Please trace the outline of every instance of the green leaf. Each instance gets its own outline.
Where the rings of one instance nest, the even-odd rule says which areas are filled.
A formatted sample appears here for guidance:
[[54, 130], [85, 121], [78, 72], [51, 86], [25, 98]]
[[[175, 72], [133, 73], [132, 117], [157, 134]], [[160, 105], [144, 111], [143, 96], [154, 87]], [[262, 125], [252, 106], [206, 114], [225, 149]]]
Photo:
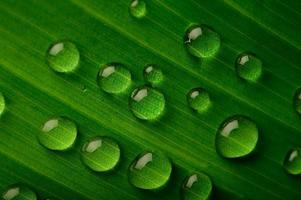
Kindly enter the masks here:
[[[132, 16], [130, 6], [133, 2], [129, 0], [69, 0], [65, 1], [3, 0], [0, 5], [0, 90], [5, 100], [5, 109], [0, 118], [0, 187], [5, 191], [11, 185], [20, 183], [36, 192], [40, 199], [51, 197], [59, 199], [120, 199], [124, 200], [139, 199], [180, 199], [183, 182], [191, 174], [207, 174], [213, 185], [212, 195], [214, 199], [300, 199], [300, 178], [287, 173], [283, 165], [289, 151], [301, 147], [301, 122], [294, 106], [294, 96], [300, 85], [301, 15], [301, 6], [298, 1], [268, 0], [201, 0], [145, 0], [145, 9], [142, 14], [138, 9], [139, 18]], [[258, 144], [255, 154], [250, 157], [237, 160], [222, 158], [215, 150], [215, 137], [221, 124], [230, 116], [241, 115], [250, 118], [258, 128]], [[160, 191], [148, 192], [136, 188], [128, 181], [128, 168], [139, 153], [158, 150], [171, 160], [173, 169], [168, 185]], [[130, 92], [146, 83], [142, 72], [149, 63], [161, 69], [164, 79], [154, 88], [164, 94], [165, 108], [157, 120], [150, 122], [138, 119], [129, 108]], [[81, 149], [85, 142], [97, 136], [106, 136], [119, 143], [121, 156], [117, 168], [108, 173], [96, 173], [81, 162]], [[57, 152], [44, 148], [37, 139], [43, 125], [47, 120], [63, 115], [77, 124], [78, 136], [73, 147], [67, 151]], [[190, 54], [184, 42], [187, 31], [192, 25], [206, 25], [220, 36], [220, 49], [210, 58], [198, 58]], [[100, 68], [109, 63], [121, 63], [131, 72], [131, 82], [126, 91], [119, 94], [110, 94], [100, 88], [97, 81]], [[71, 73], [58, 73], [48, 66], [47, 55], [49, 48], [59, 41], [68, 41], [75, 46], [75, 51], [63, 54], [76, 59], [68, 63]], [[245, 81], [237, 75], [236, 68], [237, 57], [245, 52], [253, 53], [262, 63], [262, 75], [257, 81]], [[187, 94], [194, 88], [204, 88], [210, 97], [210, 107], [204, 112], [196, 112], [187, 104]], [[61, 58], [50, 61], [60, 67]], [[76, 48], [79, 52], [80, 60], [78, 65]]]

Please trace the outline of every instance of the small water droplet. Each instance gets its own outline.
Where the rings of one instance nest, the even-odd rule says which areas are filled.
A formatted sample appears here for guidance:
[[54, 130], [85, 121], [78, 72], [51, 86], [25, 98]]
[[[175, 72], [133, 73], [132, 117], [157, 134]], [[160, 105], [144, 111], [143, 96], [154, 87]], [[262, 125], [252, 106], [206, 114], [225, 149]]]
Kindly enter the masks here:
[[201, 88], [195, 88], [190, 91], [187, 96], [188, 103], [192, 109], [193, 109], [199, 112], [203, 112], [207, 110], [208, 110], [209, 106], [210, 108], [211, 103], [209, 94], [205, 89]]
[[111, 64], [107, 64], [100, 69], [98, 76], [98, 84], [105, 92], [115, 94], [123, 92], [130, 86], [131, 82], [131, 74], [129, 70], [125, 68], [126, 67], [119, 63], [109, 63]]
[[187, 32], [184, 41], [185, 39], [185, 44], [188, 50], [193, 56], [207, 58], [207, 57], [211, 57], [215, 54], [216, 54], [220, 47], [220, 43], [221, 43], [219, 34], [218, 34], [214, 31], [205, 25], [199, 25], [195, 26], [190, 27]]
[[72, 147], [77, 137], [77, 128], [75, 123], [67, 118], [63, 117], [59, 117], [57, 118], [53, 118], [44, 123], [44, 124], [40, 133], [38, 136], [39, 142], [45, 147], [52, 150], [66, 150]]
[[143, 18], [146, 14], [146, 3], [142, 0], [133, 0], [130, 5], [130, 12], [133, 17], [138, 18]]
[[297, 90], [294, 97], [294, 105], [295, 109], [298, 114], [301, 114], [301, 88], [297, 89]]
[[46, 59], [48, 64], [54, 71], [58, 72], [67, 73], [72, 72], [77, 69], [78, 65], [79, 67], [80, 56], [79, 52], [76, 46], [72, 42], [66, 41], [59, 41], [61, 42], [57, 42], [50, 47], [47, 54]]
[[154, 65], [147, 65], [144, 70], [144, 76], [145, 80], [153, 85], [157, 85], [161, 83], [163, 80], [163, 74], [161, 70], [162, 69], [160, 69]]
[[21, 185], [12, 185], [2, 193], [2, 199], [5, 200], [37, 200], [37, 198], [36, 194], [32, 190], [25, 186]]
[[290, 150], [287, 154], [284, 161], [283, 165], [285, 169], [289, 174], [296, 175], [300, 175], [301, 173], [301, 157], [300, 152], [301, 154], [300, 148], [297, 148]]
[[100, 172], [110, 171], [114, 169], [118, 163], [120, 159], [120, 149], [118, 144], [113, 140], [107, 137], [102, 137], [98, 136], [98, 137], [93, 138], [88, 141], [83, 145], [82, 152], [82, 159], [83, 163], [91, 169], [95, 171]]
[[161, 115], [162, 115], [165, 108], [165, 99], [163, 94], [157, 90], [147, 86], [143, 86], [141, 87], [136, 89], [132, 92], [129, 105], [131, 110], [135, 116], [141, 119], [146, 120], [152, 120], [156, 119]]
[[194, 173], [186, 178], [184, 181], [182, 188], [182, 199], [185, 200], [209, 200], [212, 192], [212, 183], [210, 178], [206, 175], [202, 173]]
[[162, 153], [159, 151], [146, 151], [138, 156], [129, 167], [129, 182], [136, 187], [142, 189], [151, 190], [155, 190], [160, 189], [167, 185], [171, 175], [172, 167], [170, 160]]
[[262, 64], [261, 60], [256, 57], [255, 55], [251, 54], [244, 53], [240, 55], [239, 55], [236, 62], [236, 71], [239, 77], [243, 79], [251, 81], [255, 81], [259, 79], [261, 77], [262, 73]]
[[2, 93], [0, 91], [0, 117], [2, 115], [5, 109], [5, 99]]
[[256, 124], [252, 121], [246, 117], [242, 116], [234, 116], [227, 119], [220, 127], [217, 133], [216, 138], [216, 149], [219, 154], [224, 157], [229, 158], [237, 158], [246, 156], [250, 154], [255, 151], [257, 145], [258, 139], [258, 130]]

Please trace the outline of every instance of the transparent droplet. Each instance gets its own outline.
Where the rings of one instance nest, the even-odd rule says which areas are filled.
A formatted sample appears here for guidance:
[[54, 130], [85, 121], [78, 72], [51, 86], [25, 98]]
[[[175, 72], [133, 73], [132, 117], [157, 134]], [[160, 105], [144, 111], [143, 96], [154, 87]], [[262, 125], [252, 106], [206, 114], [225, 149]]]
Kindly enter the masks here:
[[102, 137], [98, 136], [98, 137], [93, 138], [88, 141], [83, 145], [82, 152], [82, 159], [83, 163], [91, 169], [98, 172], [102, 172], [109, 171], [114, 169], [118, 163], [120, 159], [120, 149], [118, 144], [113, 140], [107, 137]]
[[184, 41], [185, 39], [185, 44], [188, 50], [193, 56], [207, 58], [205, 57], [210, 57], [217, 53], [220, 47], [220, 43], [221, 43], [219, 34], [218, 34], [205, 25], [199, 25], [197, 26], [193, 26], [189, 28], [187, 32]]
[[162, 69], [160, 69], [154, 65], [149, 65], [145, 67], [144, 72], [144, 76], [145, 80], [153, 85], [157, 85], [161, 83], [163, 80], [163, 74], [161, 70]]
[[47, 53], [46, 59], [48, 64], [54, 71], [58, 72], [67, 73], [72, 72], [78, 68], [80, 60], [80, 55], [78, 50], [76, 46], [72, 42], [66, 41], [59, 41], [61, 42], [57, 42], [50, 47]]
[[157, 90], [147, 86], [143, 86], [134, 90], [131, 95], [129, 106], [134, 115], [139, 118], [145, 120], [152, 120], [157, 119], [161, 114], [162, 116], [165, 106], [165, 99], [163, 94]]
[[129, 182], [136, 187], [142, 189], [151, 190], [155, 190], [160, 189], [167, 185], [171, 175], [172, 167], [170, 160], [163, 154], [159, 151], [146, 151], [138, 156], [129, 167], [129, 172], [128, 174], [129, 178]]
[[295, 109], [298, 114], [301, 114], [301, 88], [300, 88], [296, 91], [294, 99], [294, 105]]
[[77, 128], [75, 123], [67, 118], [63, 117], [59, 117], [57, 118], [53, 118], [44, 123], [44, 124], [40, 133], [38, 136], [39, 142], [45, 147], [52, 150], [66, 150], [72, 147], [77, 137]]
[[0, 91], [0, 117], [2, 115], [5, 109], [5, 99], [2, 93]]
[[131, 74], [129, 70], [125, 68], [126, 67], [121, 64], [117, 63], [109, 63], [111, 64], [107, 64], [100, 69], [98, 76], [98, 84], [105, 92], [109, 93], [113, 93], [115, 94], [123, 92], [130, 86], [131, 82]]
[[220, 127], [217, 133], [216, 138], [216, 149], [219, 154], [224, 157], [229, 158], [237, 158], [246, 156], [252, 153], [256, 148], [258, 140], [258, 130], [256, 124], [252, 121], [246, 117], [242, 116], [233, 116], [226, 120]]
[[142, 0], [133, 0], [130, 5], [130, 12], [133, 17], [138, 18], [143, 18], [146, 14], [146, 3]]
[[285, 169], [289, 174], [296, 175], [300, 175], [301, 173], [301, 152], [300, 148], [297, 148], [290, 150], [287, 154], [284, 161], [283, 165]]
[[262, 73], [262, 64], [261, 60], [256, 57], [255, 55], [251, 54], [244, 53], [240, 55], [239, 55], [236, 62], [236, 71], [239, 77], [243, 79], [251, 81], [255, 81], [259, 79], [261, 77]]
[[190, 91], [187, 96], [188, 103], [192, 109], [193, 109], [199, 112], [203, 112], [207, 110], [208, 110], [209, 106], [210, 108], [211, 103], [209, 94], [205, 89], [201, 88], [195, 88]]
[[212, 183], [210, 178], [206, 175], [202, 173], [194, 173], [186, 178], [184, 181], [182, 188], [182, 199], [185, 200], [209, 200], [212, 192]]
[[7, 200], [37, 200], [37, 198], [36, 193], [32, 191], [32, 190], [27, 187], [23, 185], [13, 185], [9, 187], [2, 193], [2, 198], [0, 199]]

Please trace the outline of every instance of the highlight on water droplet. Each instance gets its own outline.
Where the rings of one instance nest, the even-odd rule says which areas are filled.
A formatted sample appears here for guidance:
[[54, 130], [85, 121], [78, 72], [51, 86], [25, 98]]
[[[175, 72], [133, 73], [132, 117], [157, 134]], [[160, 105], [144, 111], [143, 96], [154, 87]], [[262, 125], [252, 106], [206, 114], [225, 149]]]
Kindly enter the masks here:
[[157, 66], [153, 65], [147, 65], [144, 70], [144, 73], [143, 73], [145, 80], [154, 86], [160, 84], [163, 80], [163, 74], [161, 70]]
[[54, 71], [64, 73], [69, 73], [74, 71], [78, 68], [80, 60], [80, 54], [76, 46], [76, 45], [69, 41], [61, 41], [54, 43], [49, 49], [47, 53], [46, 58], [48, 64]]
[[117, 165], [120, 159], [120, 150], [119, 146], [114, 140], [107, 137], [103, 137], [100, 136], [93, 138], [88, 141], [83, 145], [82, 150], [82, 159], [83, 163], [91, 169], [98, 172], [104, 172], [113, 170]]
[[130, 9], [129, 10], [131, 15], [136, 18], [143, 18], [146, 14], [147, 10], [146, 9], [146, 3], [142, 0], [133, 0], [130, 5]]
[[289, 151], [288, 152], [283, 163], [283, 165], [287, 173], [294, 175], [300, 175], [301, 173], [301, 157], [300, 152], [301, 154], [301, 149], [299, 148], [295, 148]]
[[192, 25], [188, 30], [184, 39], [184, 42], [188, 50], [188, 52], [194, 56], [199, 57], [208, 58], [206, 57], [211, 57], [216, 54], [220, 47], [221, 42], [219, 34], [214, 31], [207, 26], [205, 25]]
[[167, 184], [170, 179], [171, 174], [172, 170], [172, 166], [170, 161], [164, 154], [159, 151], [146, 151], [138, 156], [132, 163], [129, 168], [128, 178], [130, 183], [134, 186], [141, 189], [150, 190], [157, 190], [162, 188], [167, 185]]
[[213, 186], [212, 185], [211, 179], [206, 174], [202, 173], [194, 173], [186, 178], [184, 181], [182, 188], [181, 199], [186, 200], [206, 200], [210, 199], [212, 191]]
[[137, 88], [132, 92], [129, 104], [131, 110], [136, 117], [140, 119], [147, 120], [154, 120], [156, 119], [163, 114], [165, 107], [165, 99], [163, 94], [159, 91], [153, 88], [147, 86], [143, 86], [138, 88]]
[[65, 117], [56, 117], [58, 118], [53, 118], [46, 121], [42, 127], [42, 129], [38, 136], [39, 142], [45, 147], [51, 150], [66, 150], [72, 147], [76, 140], [77, 136], [77, 129], [76, 124], [72, 121]]
[[250, 53], [244, 53], [240, 55], [239, 55], [236, 61], [236, 72], [240, 78], [250, 81], [257, 81], [262, 75], [262, 63], [260, 59], [259, 59], [254, 55]]
[[258, 130], [256, 124], [248, 118], [244, 116], [238, 116], [234, 116], [229, 118], [224, 122], [222, 124], [218, 130], [216, 137], [215, 143], [217, 152], [222, 156], [226, 158], [238, 158], [243, 157], [249, 155], [255, 151], [258, 141]]
[[206, 111], [210, 107], [211, 103], [210, 97], [208, 92], [205, 89], [201, 88], [195, 88], [191, 90], [190, 90], [188, 94], [187, 95], [187, 100], [190, 107], [194, 110], [199, 111], [197, 112], [202, 112]]
[[0, 199], [7, 200], [37, 200], [37, 198], [36, 193], [32, 191], [32, 190], [27, 187], [23, 185], [20, 185], [17, 184], [10, 186], [2, 193], [2, 198]]
[[4, 96], [0, 91], [0, 117], [2, 115], [5, 109], [5, 100]]
[[110, 63], [101, 67], [100, 72], [99, 70], [98, 78], [97, 80], [98, 84], [105, 92], [115, 94], [124, 92], [130, 86], [131, 82], [131, 74], [129, 70], [123, 65], [119, 63]]

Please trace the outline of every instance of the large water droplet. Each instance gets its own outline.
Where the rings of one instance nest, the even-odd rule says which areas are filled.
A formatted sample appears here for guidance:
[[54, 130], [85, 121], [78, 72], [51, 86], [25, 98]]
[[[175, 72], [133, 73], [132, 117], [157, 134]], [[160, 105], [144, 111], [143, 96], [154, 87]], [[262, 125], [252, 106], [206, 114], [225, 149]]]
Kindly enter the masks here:
[[206, 175], [202, 173], [195, 173], [186, 178], [182, 187], [182, 199], [185, 200], [209, 200], [212, 192], [212, 183], [210, 178]]
[[76, 46], [72, 43], [68, 41], [61, 41], [52, 45], [49, 49], [46, 57], [48, 64], [54, 71], [58, 72], [67, 73], [72, 72], [79, 66], [80, 56], [79, 52]]
[[98, 77], [98, 84], [105, 92], [109, 93], [113, 93], [115, 94], [123, 92], [130, 86], [131, 82], [131, 74], [129, 70], [125, 68], [122, 64], [118, 63], [109, 63], [111, 64], [107, 64], [100, 69]]
[[248, 54], [244, 53], [240, 55], [239, 55], [236, 62], [236, 71], [239, 77], [240, 77], [243, 79], [251, 81], [255, 81], [259, 79], [261, 77], [262, 73], [262, 63], [260, 59], [259, 59], [255, 56], [251, 54]]
[[217, 133], [216, 138], [216, 149], [219, 154], [224, 157], [229, 158], [237, 158], [246, 156], [252, 153], [256, 148], [258, 140], [258, 130], [256, 124], [246, 117], [242, 116], [234, 116], [226, 120], [220, 127]]
[[283, 165], [285, 169], [289, 174], [296, 175], [300, 175], [301, 173], [301, 152], [300, 148], [297, 148], [290, 150], [287, 154], [285, 159]]
[[155, 89], [152, 88], [147, 86], [143, 86], [134, 90], [131, 95], [129, 106], [134, 115], [139, 118], [145, 120], [152, 120], [156, 119], [163, 113], [165, 106], [165, 99], [163, 94]]
[[167, 185], [171, 175], [172, 168], [170, 160], [163, 154], [159, 151], [148, 151], [139, 155], [132, 163], [129, 168], [129, 182], [136, 187], [141, 189], [154, 190], [160, 189]]
[[37, 198], [36, 193], [31, 190], [27, 187], [22, 185], [12, 185], [2, 193], [2, 198], [0, 199], [7, 200], [36, 200]]
[[163, 80], [163, 74], [161, 70], [162, 69], [160, 69], [154, 65], [149, 65], [145, 67], [144, 72], [144, 76], [145, 80], [154, 86], [155, 85], [156, 85], [160, 84]]
[[146, 3], [142, 0], [133, 0], [130, 5], [130, 12], [133, 17], [138, 18], [143, 18], [146, 14]]
[[185, 44], [189, 52], [193, 55], [197, 57], [204, 57], [204, 58], [213, 56], [219, 50], [221, 41], [220, 40], [220, 36], [216, 32], [212, 30], [208, 27], [204, 25], [200, 25], [196, 26], [193, 26], [189, 28], [186, 34], [185, 39]]
[[47, 148], [53, 150], [66, 150], [72, 147], [75, 142], [77, 135], [77, 129], [76, 124], [67, 118], [63, 117], [59, 117], [57, 118], [53, 118], [44, 123], [44, 124], [40, 133], [38, 136], [38, 138], [41, 144]]
[[193, 109], [199, 112], [203, 112], [207, 110], [210, 107], [211, 103], [209, 94], [205, 89], [201, 88], [195, 88], [190, 91], [187, 96], [188, 103], [192, 109]]
[[91, 169], [98, 172], [102, 172], [109, 171], [114, 169], [118, 163], [120, 158], [120, 149], [118, 144], [113, 140], [107, 137], [101, 137], [99, 136], [92, 139], [91, 139], [84, 144], [82, 150], [82, 159], [83, 163]]
[[5, 99], [2, 93], [0, 91], [0, 117], [2, 115], [5, 109]]

